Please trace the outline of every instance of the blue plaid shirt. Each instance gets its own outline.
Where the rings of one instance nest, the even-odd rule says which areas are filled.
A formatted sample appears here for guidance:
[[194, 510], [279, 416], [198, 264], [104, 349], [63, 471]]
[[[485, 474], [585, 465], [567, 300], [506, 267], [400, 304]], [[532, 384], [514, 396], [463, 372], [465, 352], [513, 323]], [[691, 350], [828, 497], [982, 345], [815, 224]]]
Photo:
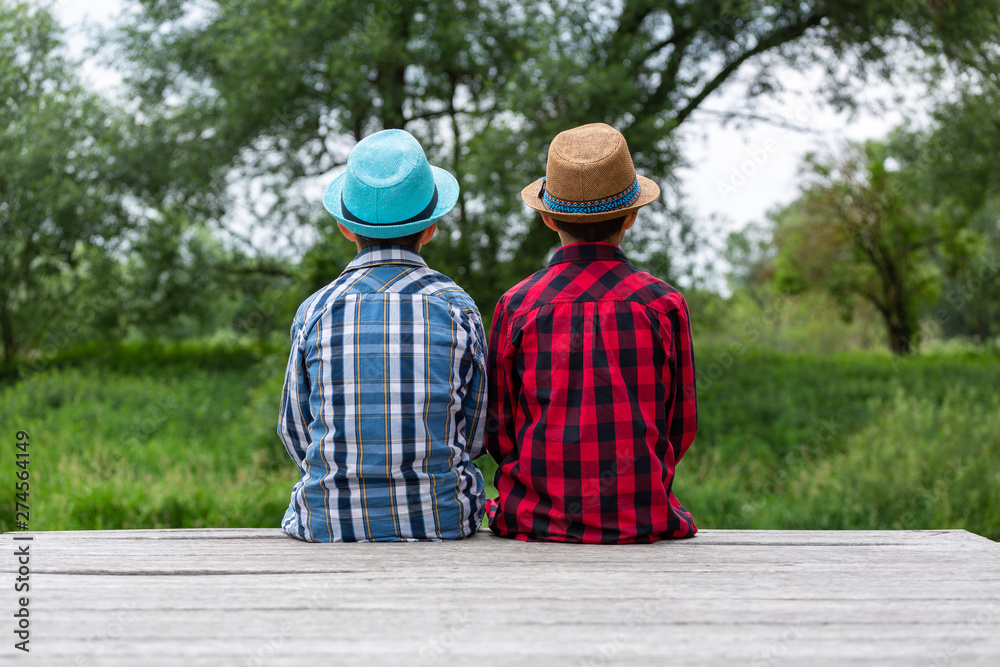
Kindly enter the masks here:
[[473, 535], [481, 524], [484, 501], [484, 480], [472, 460], [484, 452], [485, 370], [486, 343], [480, 315], [472, 299], [448, 277], [429, 269], [417, 251], [401, 246], [375, 246], [362, 250], [337, 279], [311, 296], [299, 307], [291, 328], [292, 347], [282, 396], [278, 433], [301, 474], [281, 526], [291, 536], [310, 541], [399, 541], [455, 539]]

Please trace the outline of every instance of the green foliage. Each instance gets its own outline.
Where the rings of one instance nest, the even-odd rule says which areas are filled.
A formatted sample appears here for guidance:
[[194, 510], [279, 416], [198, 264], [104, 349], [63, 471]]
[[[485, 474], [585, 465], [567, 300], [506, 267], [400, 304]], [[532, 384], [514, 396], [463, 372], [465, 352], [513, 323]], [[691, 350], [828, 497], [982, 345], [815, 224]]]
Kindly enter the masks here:
[[[228, 185], [235, 177], [254, 180], [261, 190], [258, 215], [279, 230], [319, 221], [320, 236], [330, 236], [323, 211], [293, 195], [295, 184], [308, 177], [324, 177], [344, 162], [352, 144], [378, 129], [397, 126], [417, 135], [433, 162], [453, 171], [463, 187], [456, 213], [441, 222], [441, 237], [428, 249], [428, 259], [464, 283], [477, 302], [489, 309], [503, 290], [540, 266], [556, 239], [537, 219], [525, 216], [517, 192], [543, 172], [546, 145], [557, 132], [585, 122], [606, 121], [624, 131], [638, 169], [677, 193], [676, 167], [684, 164], [675, 132], [723, 86], [740, 86], [742, 115], [747, 104], [780, 88], [778, 62], [797, 67], [826, 65], [829, 100], [838, 105], [850, 104], [856, 87], [873, 75], [889, 77], [892, 50], [915, 47], [926, 57], [913, 59], [914, 67], [951, 63], [966, 73], [995, 71], [984, 55], [996, 31], [998, 1], [949, 3], [954, 12], [917, 2], [773, 2], [717, 0], [705, 2], [596, 2], [481, 0], [460, 3], [422, 0], [230, 2], [136, 1], [111, 39], [123, 60], [135, 67], [128, 80], [143, 101], [142, 116], [159, 143], [156, 168], [172, 174], [172, 201], [217, 219], [230, 208]], [[669, 280], [690, 270], [697, 236], [677, 196], [668, 196], [648, 210], [629, 251]], [[311, 252], [316, 265], [336, 265], [337, 256], [323, 258], [327, 245]]]
[[797, 200], [772, 215], [777, 256], [769, 261], [766, 252], [751, 253], [750, 238], [745, 233], [731, 236], [729, 257], [737, 284], [753, 291], [769, 279], [790, 295], [812, 290], [828, 293], [846, 316], [855, 313], [859, 302], [865, 302], [882, 316], [892, 350], [906, 354], [919, 338], [966, 337], [984, 344], [1000, 334], [1000, 228], [996, 223], [1000, 210], [1000, 152], [1000, 91], [990, 82], [974, 89], [964, 91], [955, 102], [938, 105], [932, 126], [918, 131], [905, 124], [891, 132], [885, 141], [851, 145], [841, 157], [824, 161], [810, 155], [806, 162], [808, 180]]
[[984, 342], [1000, 334], [1000, 227], [996, 224], [1000, 215], [1000, 90], [994, 85], [987, 85], [978, 90], [966, 90], [956, 101], [937, 107], [933, 127], [923, 132], [899, 129], [896, 145], [911, 148], [905, 159], [916, 171], [922, 199], [939, 224], [942, 235], [939, 252], [944, 275], [942, 293], [933, 310], [933, 320], [945, 336], [966, 336]]
[[[940, 280], [920, 257], [897, 281], [877, 279], [871, 302], [884, 313], [896, 347], [915, 337], [913, 311], [942, 283], [935, 319], [941, 331], [987, 339], [998, 334], [1000, 279], [994, 271], [987, 281], [967, 269], [1000, 248], [996, 226], [995, 131], [996, 97], [992, 85], [999, 0], [926, 3], [909, 0], [801, 3], [717, 0], [689, 3], [477, 0], [461, 3], [420, 0], [352, 2], [133, 0], [119, 27], [104, 39], [134, 94], [108, 101], [82, 88], [50, 11], [12, 0], [0, 0], [0, 102], [8, 122], [0, 131], [0, 340], [8, 368], [18, 356], [34, 364], [83, 339], [113, 341], [137, 335], [177, 338], [227, 329], [263, 337], [286, 326], [290, 310], [307, 291], [291, 285], [295, 278], [314, 288], [331, 280], [351, 256], [318, 205], [300, 196], [306, 184], [329, 177], [359, 138], [385, 127], [403, 127], [418, 136], [433, 161], [454, 172], [463, 186], [460, 201], [425, 254], [430, 263], [460, 281], [488, 315], [500, 292], [541, 266], [557, 238], [523, 210], [516, 192], [542, 173], [546, 145], [557, 132], [583, 122], [608, 121], [627, 134], [638, 170], [663, 184], [667, 196], [645, 211], [625, 243], [631, 258], [669, 281], [692, 272], [700, 240], [677, 192], [677, 167], [684, 163], [676, 131], [723, 87], [739, 87], [740, 108], [721, 117], [753, 116], [753, 102], [780, 89], [776, 66], [825, 66], [824, 92], [834, 105], [850, 105], [856, 90], [873, 76], [896, 77], [895, 54], [909, 48], [911, 68], [935, 81], [947, 75], [965, 83], [962, 99], [939, 110], [943, 121], [924, 144], [941, 149], [918, 158], [926, 174], [940, 173], [950, 196], [921, 204], [921, 215], [887, 209], [884, 213], [937, 227], [945, 269]], [[731, 246], [745, 268], [742, 285], [750, 288], [770, 270], [767, 248]], [[300, 267], [286, 266], [277, 253], [302, 238], [319, 239]], [[871, 276], [844, 270], [831, 283], [839, 295], [872, 284]], [[260, 244], [259, 227], [268, 225], [277, 243]], [[907, 164], [906, 139], [892, 145]], [[914, 191], [930, 192], [926, 178]]]
[[727, 235], [723, 256], [730, 266], [727, 278], [732, 289], [744, 288], [752, 292], [770, 280], [773, 269], [773, 261], [775, 252], [772, 229], [756, 223], [750, 223], [742, 229]]
[[[1000, 359], [979, 352], [905, 359], [874, 353], [820, 356], [698, 346], [699, 432], [694, 446], [679, 466], [674, 489], [704, 528], [966, 528], [997, 540], [1000, 535], [1000, 482], [994, 462], [1000, 453], [997, 386], [1000, 381]], [[0, 389], [0, 419], [31, 434], [32, 527], [43, 531], [60, 529], [278, 526], [297, 474], [275, 433], [285, 354], [253, 346], [225, 347], [188, 344], [158, 349], [135, 345], [108, 352], [101, 361], [69, 359]], [[12, 528], [13, 505], [9, 495], [0, 498], [0, 530]], [[13, 447], [0, 450], [0, 471], [13, 469]], [[488, 482], [496, 468], [487, 457], [478, 461]]]
[[57, 356], [46, 361], [44, 368], [24, 368], [25, 375], [33, 375], [46, 369], [95, 365], [101, 368], [123, 371], [131, 369], [138, 369], [146, 373], [159, 374], [162, 370], [178, 374], [187, 370], [232, 370], [245, 369], [284, 349], [288, 341], [262, 342], [249, 337], [240, 338], [227, 335], [218, 335], [213, 338], [163, 342], [156, 339], [147, 339], [112, 345], [93, 342], [68, 348]]
[[905, 172], [890, 170], [886, 160], [893, 156], [888, 146], [875, 142], [849, 145], [845, 156], [833, 161], [823, 161], [812, 155], [806, 157], [809, 180], [796, 201], [771, 215], [776, 225], [773, 239], [779, 252], [774, 262], [776, 284], [793, 295], [811, 288], [828, 292], [840, 304], [845, 313], [851, 313], [858, 298], [866, 302], [880, 314], [884, 322], [889, 346], [897, 354], [910, 354], [917, 340], [921, 310], [937, 298], [941, 276], [932, 251], [940, 237], [937, 223], [922, 208]]
[[198, 173], [190, 161], [172, 153], [163, 119], [120, 108], [86, 90], [77, 78], [77, 64], [65, 58], [60, 28], [47, 8], [32, 9], [28, 3], [0, 0], [0, 104], [5, 122], [0, 130], [0, 344], [8, 375], [17, 361], [34, 365], [79, 342], [89, 340], [114, 341], [133, 334], [175, 337], [209, 334], [222, 328], [267, 336], [286, 315], [275, 290], [286, 286], [292, 272], [274, 263], [252, 262], [220, 241], [199, 216], [219, 211], [197, 206], [187, 185]]
[[[32, 529], [75, 529], [278, 525], [296, 475], [274, 431], [281, 386], [281, 368], [247, 365], [247, 350], [236, 350], [225, 356], [217, 347], [199, 350], [190, 346], [154, 354], [138, 346], [115, 356], [112, 363], [94, 363], [49, 369], [0, 390], [0, 411], [4, 421], [30, 433]], [[9, 493], [0, 502], [3, 531], [12, 528], [13, 504]], [[11, 447], [6, 447], [2, 456], [4, 471], [13, 466]]]
[[265, 264], [252, 261], [226, 245], [204, 224], [191, 221], [178, 214], [165, 213], [148, 221], [131, 242], [127, 259], [120, 265], [120, 279], [111, 290], [116, 297], [103, 312], [122, 334], [178, 340], [226, 331], [265, 337], [273, 331], [286, 327], [294, 311], [289, 309], [285, 296], [292, 281], [292, 269], [275, 263]]
[[770, 282], [738, 288], [728, 299], [710, 292], [685, 291], [691, 311], [695, 340], [709, 349], [743, 350], [756, 347], [785, 352], [830, 354], [862, 350], [884, 349], [884, 330], [877, 313], [863, 304], [856, 306], [851, 313], [844, 313], [833, 298], [820, 292], [809, 292], [798, 295], [788, 295], [780, 292]]
[[[960, 525], [998, 537], [995, 421], [998, 362], [953, 343], [961, 354], [904, 361], [873, 353], [818, 357], [756, 351], [761, 345], [793, 353], [873, 347], [873, 322], [882, 317], [893, 349], [903, 353], [917, 337], [919, 316], [931, 313], [929, 332], [988, 341], [1000, 335], [1000, 196], [995, 47], [1000, 0], [925, 3], [916, 0], [624, 2], [379, 0], [371, 2], [137, 0], [109, 41], [135, 97], [116, 106], [81, 87], [50, 12], [0, 0], [0, 302], [0, 334], [5, 360], [0, 396], [2, 421], [32, 433], [35, 528], [277, 525], [295, 475], [274, 433], [286, 328], [301, 298], [335, 278], [354, 253], [316, 203], [302, 200], [300, 186], [341, 166], [355, 141], [384, 127], [403, 127], [419, 137], [431, 160], [456, 174], [462, 198], [423, 255], [468, 289], [488, 321], [499, 293], [541, 266], [557, 237], [523, 211], [516, 192], [543, 173], [546, 145], [557, 132], [577, 124], [604, 120], [625, 132], [638, 170], [664, 185], [664, 200], [644, 211], [624, 247], [634, 261], [669, 280], [688, 273], [698, 238], [677, 194], [676, 168], [684, 163], [676, 132], [723, 87], [739, 87], [740, 107], [721, 116], [738, 119], [778, 88], [776, 65], [824, 66], [823, 92], [835, 106], [848, 106], [871, 77], [897, 78], [900, 48], [907, 48], [909, 68], [933, 81], [957, 75], [965, 91], [924, 132], [902, 128], [884, 142], [853, 147], [843, 159], [816, 162], [800, 199], [777, 214], [778, 257], [767, 229], [750, 229], [729, 239], [732, 297], [688, 289], [697, 342], [703, 428], [678, 477], [679, 494], [704, 527], [926, 527]], [[244, 184], [252, 199], [237, 214], [268, 222], [277, 238], [293, 238], [305, 224], [318, 240], [295, 267], [231, 229], [224, 243], [215, 234], [235, 217], [234, 184]], [[0, 497], [0, 527], [9, 528], [10, 500]], [[212, 344], [176, 340], [210, 334]]]
[[1, 1], [0, 6], [0, 160], [0, 334], [5, 364], [11, 366], [20, 349], [44, 343], [48, 322], [56, 318], [76, 322], [85, 311], [74, 298], [80, 285], [107, 271], [107, 253], [135, 218], [126, 205], [133, 171], [117, 151], [123, 144], [122, 119], [103, 99], [84, 90], [75, 77], [74, 66], [63, 58], [60, 29], [47, 9], [30, 9], [28, 3]]
[[[702, 527], [768, 529], [897, 529], [966, 528], [997, 540], [1000, 535], [1000, 491], [995, 460], [1000, 452], [1000, 416], [995, 388], [1000, 380], [1000, 359], [980, 353], [966, 358], [950, 356], [900, 360], [881, 354], [855, 354], [824, 357], [752, 351], [739, 355], [698, 348], [699, 380], [699, 432], [694, 446], [679, 467], [674, 490]], [[722, 368], [714, 380], [713, 363]]]
[[[942, 398], [935, 399], [902, 389], [881, 404], [878, 418], [847, 440], [845, 453], [819, 461], [802, 461], [791, 467], [776, 492], [786, 507], [775, 509], [776, 519], [791, 528], [878, 529], [965, 528], [997, 540], [1000, 535], [1000, 474], [995, 464], [1000, 446], [1000, 400], [994, 392], [984, 387], [967, 388], [952, 386]], [[769, 500], [760, 510], [765, 514], [771, 509]], [[816, 510], [820, 505], [826, 509], [821, 515]]]

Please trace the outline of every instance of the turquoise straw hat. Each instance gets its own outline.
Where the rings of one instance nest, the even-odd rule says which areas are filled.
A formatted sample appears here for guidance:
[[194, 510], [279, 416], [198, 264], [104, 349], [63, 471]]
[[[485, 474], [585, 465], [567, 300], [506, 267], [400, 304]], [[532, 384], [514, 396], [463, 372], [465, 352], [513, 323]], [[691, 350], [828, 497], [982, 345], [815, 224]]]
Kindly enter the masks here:
[[345, 172], [332, 181], [324, 191], [323, 206], [337, 221], [353, 232], [369, 238], [395, 238], [409, 235], [427, 228], [451, 210], [457, 202], [459, 187], [456, 178], [443, 169], [429, 165], [425, 153], [416, 139], [405, 130], [390, 129], [373, 134], [359, 142], [349, 155]]

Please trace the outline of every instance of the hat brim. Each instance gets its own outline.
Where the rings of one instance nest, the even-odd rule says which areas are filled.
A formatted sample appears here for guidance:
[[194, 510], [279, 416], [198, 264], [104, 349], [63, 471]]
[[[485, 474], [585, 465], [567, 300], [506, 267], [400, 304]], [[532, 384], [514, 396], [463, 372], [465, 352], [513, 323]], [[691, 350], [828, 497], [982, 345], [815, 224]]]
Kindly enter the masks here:
[[655, 201], [660, 196], [660, 188], [654, 181], [643, 176], [637, 175], [640, 191], [639, 197], [632, 205], [611, 211], [595, 213], [566, 213], [550, 209], [542, 200], [539, 195], [543, 179], [539, 179], [522, 189], [521, 198], [524, 204], [533, 209], [546, 214], [551, 217], [570, 222], [597, 222], [618, 217], [639, 209]]
[[346, 172], [341, 174], [328, 185], [323, 194], [323, 204], [325, 209], [342, 225], [353, 232], [368, 238], [396, 238], [413, 234], [429, 227], [453, 209], [458, 199], [459, 185], [455, 177], [444, 169], [431, 166], [432, 174], [438, 193], [437, 206], [428, 218], [401, 224], [370, 224], [350, 220], [344, 217], [342, 211], [342, 192], [345, 182]]

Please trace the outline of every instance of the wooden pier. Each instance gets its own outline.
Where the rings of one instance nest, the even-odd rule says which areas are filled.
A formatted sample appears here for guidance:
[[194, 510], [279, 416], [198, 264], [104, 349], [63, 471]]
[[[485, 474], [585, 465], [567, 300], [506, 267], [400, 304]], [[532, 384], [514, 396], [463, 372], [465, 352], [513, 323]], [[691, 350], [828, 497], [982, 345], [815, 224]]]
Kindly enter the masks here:
[[274, 529], [208, 529], [22, 533], [4, 535], [5, 609], [15, 609], [16, 545], [30, 545], [30, 655], [14, 649], [16, 621], [9, 610], [0, 624], [0, 663], [67, 666], [372, 665], [587, 665], [906, 665], [1000, 665], [1000, 544], [965, 531], [770, 531], [702, 530], [694, 539], [633, 546], [605, 546], [521, 543], [484, 534], [459, 542], [408, 544], [305, 544]]

